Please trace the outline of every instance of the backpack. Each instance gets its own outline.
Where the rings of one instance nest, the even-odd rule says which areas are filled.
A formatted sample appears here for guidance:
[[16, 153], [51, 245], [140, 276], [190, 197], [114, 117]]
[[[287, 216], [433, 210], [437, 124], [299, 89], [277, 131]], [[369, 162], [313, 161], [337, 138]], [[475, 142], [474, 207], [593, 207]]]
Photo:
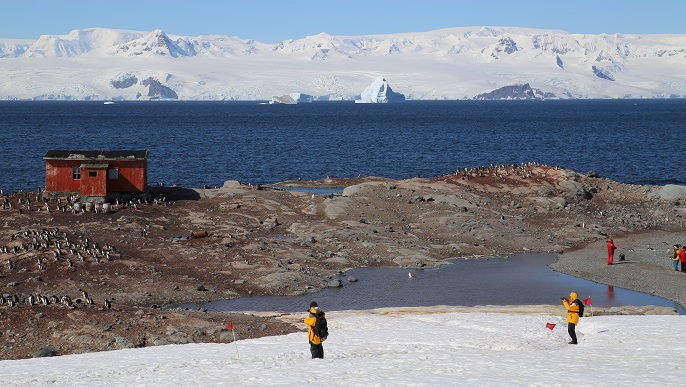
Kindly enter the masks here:
[[579, 309], [578, 315], [580, 316], [578, 317], [583, 317], [585, 307], [583, 303], [580, 299], [576, 299], [574, 302], [578, 305]]
[[328, 330], [327, 321], [324, 312], [320, 311], [317, 314], [317, 319], [314, 326], [314, 334], [320, 338], [323, 342], [328, 336]]

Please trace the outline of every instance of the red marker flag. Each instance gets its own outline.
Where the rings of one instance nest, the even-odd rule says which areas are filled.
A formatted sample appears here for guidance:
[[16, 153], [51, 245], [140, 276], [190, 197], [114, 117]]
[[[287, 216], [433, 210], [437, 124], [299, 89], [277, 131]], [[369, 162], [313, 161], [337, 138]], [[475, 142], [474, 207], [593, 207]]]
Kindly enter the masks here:
[[546, 328], [550, 329], [552, 331], [556, 325], [557, 324], [550, 323], [546, 323]]
[[591, 305], [591, 298], [589, 295], [589, 297], [583, 300], [584, 305]]
[[226, 330], [231, 331], [233, 330], [233, 323], [231, 320], [227, 326], [226, 325]]

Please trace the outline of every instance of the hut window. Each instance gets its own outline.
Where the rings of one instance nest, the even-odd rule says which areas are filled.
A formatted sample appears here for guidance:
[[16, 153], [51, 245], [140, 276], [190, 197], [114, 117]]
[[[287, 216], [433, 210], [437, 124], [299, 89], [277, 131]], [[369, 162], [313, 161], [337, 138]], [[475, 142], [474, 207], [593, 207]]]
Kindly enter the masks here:
[[80, 167], [73, 167], [72, 170], [72, 176], [73, 180], [80, 180], [81, 178], [81, 174]]
[[117, 169], [109, 169], [108, 172], [108, 178], [111, 179], [118, 179], [119, 175], [119, 173]]
[[89, 177], [97, 177], [98, 173], [97, 171], [89, 171]]

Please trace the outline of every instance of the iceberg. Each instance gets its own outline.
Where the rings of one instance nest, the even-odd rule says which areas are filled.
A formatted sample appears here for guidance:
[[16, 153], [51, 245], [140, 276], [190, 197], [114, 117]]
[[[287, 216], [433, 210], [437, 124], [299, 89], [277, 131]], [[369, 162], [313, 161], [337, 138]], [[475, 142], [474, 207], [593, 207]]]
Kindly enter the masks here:
[[388, 84], [386, 80], [383, 76], [379, 76], [362, 92], [359, 98], [355, 100], [355, 103], [382, 103], [401, 102], [405, 101], [405, 96], [400, 93], [394, 92]]
[[310, 103], [319, 99], [319, 98], [311, 95], [300, 93], [290, 93], [290, 94], [278, 96], [273, 96], [269, 103], [270, 104], [291, 104], [306, 103]]

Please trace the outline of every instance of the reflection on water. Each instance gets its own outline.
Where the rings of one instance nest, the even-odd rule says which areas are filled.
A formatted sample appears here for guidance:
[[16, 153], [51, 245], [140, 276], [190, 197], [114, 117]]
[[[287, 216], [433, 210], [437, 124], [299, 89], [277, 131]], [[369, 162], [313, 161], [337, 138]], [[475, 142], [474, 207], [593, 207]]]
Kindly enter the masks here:
[[[553, 271], [547, 266], [556, 260], [555, 254], [515, 254], [504, 256], [467, 260], [458, 259], [440, 269], [404, 269], [364, 268], [351, 270], [341, 277], [344, 286], [340, 288], [327, 288], [317, 293], [301, 296], [262, 296], [179, 305], [188, 308], [205, 308], [211, 311], [274, 311], [293, 312], [304, 311], [312, 300], [316, 300], [325, 310], [360, 310], [385, 307], [423, 306], [447, 305], [451, 306], [556, 304], [571, 292], [576, 292], [582, 300], [591, 297], [593, 306], [598, 307], [655, 305], [673, 307], [681, 314], [685, 313], [684, 309], [672, 301], [641, 293], [596, 283]], [[347, 282], [347, 277], [355, 277], [359, 282]]]
[[607, 299], [609, 300], [613, 300], [614, 298], [614, 286], [610, 285], [607, 285]]

